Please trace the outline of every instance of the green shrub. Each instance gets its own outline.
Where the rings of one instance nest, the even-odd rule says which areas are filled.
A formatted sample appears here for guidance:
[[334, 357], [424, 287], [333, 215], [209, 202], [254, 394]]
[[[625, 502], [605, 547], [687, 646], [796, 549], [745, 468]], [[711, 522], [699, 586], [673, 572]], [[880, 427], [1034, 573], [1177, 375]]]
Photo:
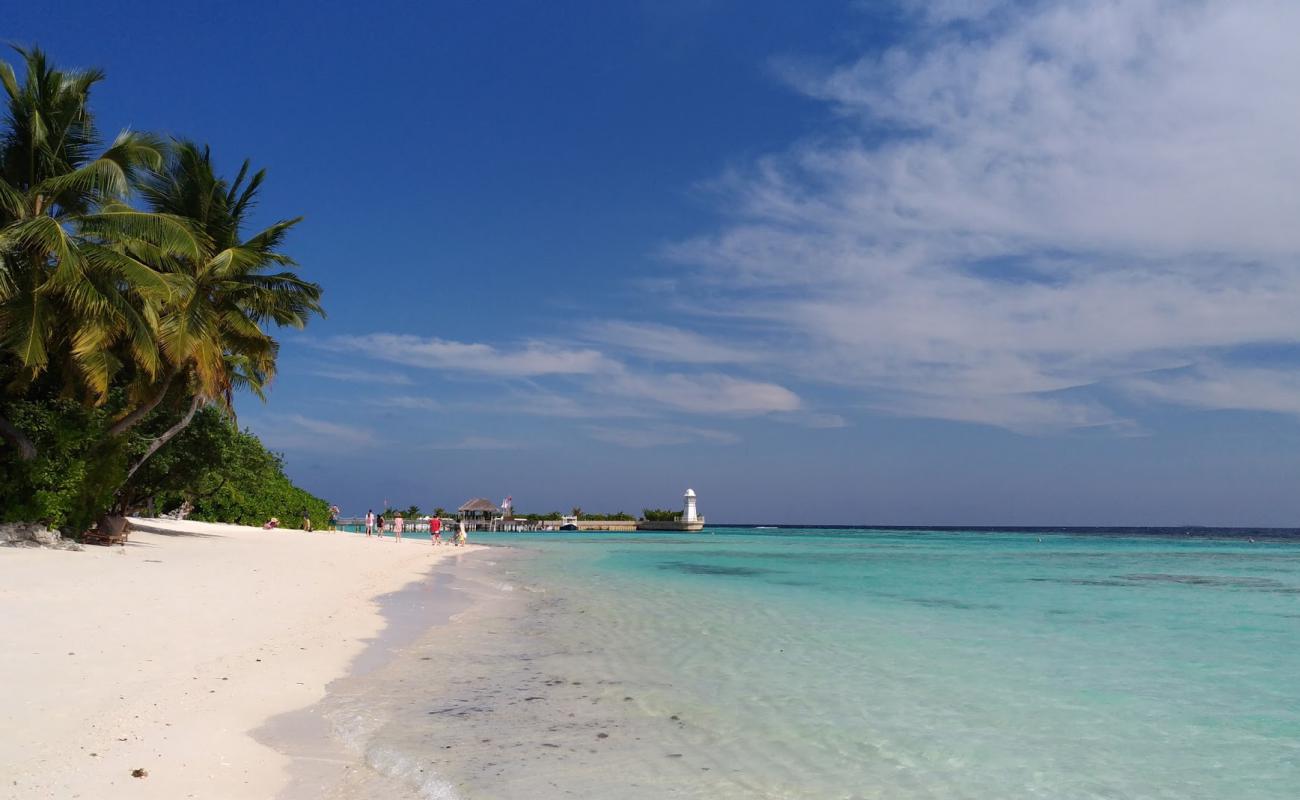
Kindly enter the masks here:
[[682, 515], [682, 511], [659, 509], [648, 509], [643, 509], [642, 518], [647, 521], [666, 522], [676, 521]]
[[10, 447], [0, 451], [0, 521], [41, 521], [74, 536], [86, 531], [105, 511], [160, 513], [172, 510], [187, 501], [195, 506], [190, 518], [259, 526], [274, 515], [285, 527], [298, 528], [305, 511], [316, 529], [324, 529], [328, 520], [328, 503], [294, 485], [284, 473], [282, 457], [267, 450], [251, 432], [239, 430], [227, 416], [212, 406], [200, 410], [187, 428], [156, 452], [130, 480], [124, 483], [128, 463], [139, 457], [153, 437], [179, 420], [180, 410], [160, 407], [128, 437], [105, 437], [113, 415], [105, 409], [91, 409], [69, 399], [11, 400], [2, 412], [31, 437], [39, 455], [27, 463], [17, 459]]
[[87, 529], [111, 502], [113, 494], [126, 472], [126, 443], [120, 440], [106, 440], [103, 433], [108, 423], [108, 414], [100, 409], [90, 409], [70, 400], [52, 399], [43, 402], [20, 400], [10, 401], [3, 410], [4, 415], [27, 433], [37, 447], [38, 457], [26, 463], [17, 459], [9, 447], [4, 450], [5, 457], [0, 459], [0, 521], [39, 521], [72, 534], [78, 534]]
[[219, 410], [210, 407], [201, 410], [190, 425], [156, 454], [130, 481], [127, 488], [131, 506], [138, 509], [150, 508], [158, 513], [170, 512], [188, 500], [193, 506], [190, 519], [260, 526], [272, 517], [278, 518], [283, 527], [299, 528], [305, 511], [315, 529], [323, 529], [328, 524], [328, 503], [293, 484], [284, 473], [282, 457], [268, 450], [250, 431], [241, 431]]

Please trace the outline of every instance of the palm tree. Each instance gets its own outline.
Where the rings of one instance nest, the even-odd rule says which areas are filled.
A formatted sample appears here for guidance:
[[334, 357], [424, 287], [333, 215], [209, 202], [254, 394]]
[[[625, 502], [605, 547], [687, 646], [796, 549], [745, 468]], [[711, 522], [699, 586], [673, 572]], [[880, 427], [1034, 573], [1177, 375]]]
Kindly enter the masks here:
[[[124, 131], [98, 157], [93, 155], [100, 142], [88, 104], [90, 90], [103, 76], [99, 70], [67, 71], [51, 68], [42, 50], [16, 48], [27, 68], [22, 85], [10, 64], [0, 61], [0, 80], [7, 98], [7, 125], [0, 135], [0, 374], [6, 396], [21, 396], [43, 375], [56, 371], [63, 393], [96, 404], [104, 403], [114, 376], [129, 368], [143, 380], [155, 378], [160, 369], [155, 309], [173, 293], [167, 279], [134, 255], [132, 250], [146, 250], [172, 258], [195, 258], [204, 251], [203, 237], [175, 215], [137, 211], [124, 203], [145, 170], [162, 164], [162, 144], [147, 135]], [[17, 448], [23, 461], [36, 457], [36, 448], [25, 434], [0, 415], [0, 434]]]
[[232, 413], [233, 391], [245, 387], [258, 395], [275, 374], [278, 343], [266, 330], [267, 325], [303, 327], [313, 315], [322, 314], [320, 285], [303, 280], [292, 270], [296, 263], [279, 249], [287, 233], [301, 218], [282, 220], [247, 237], [243, 230], [265, 176], [264, 169], [251, 174], [246, 160], [232, 182], [216, 175], [209, 148], [178, 140], [164, 166], [149, 175], [139, 191], [150, 209], [159, 215], [186, 219], [202, 234], [207, 245], [201, 254], [175, 254], [146, 244], [135, 247], [132, 254], [156, 267], [174, 291], [159, 313], [158, 326], [162, 383], [144, 381], [131, 389], [139, 404], [110, 428], [111, 436], [126, 432], [169, 396], [188, 398], [188, 410], [175, 425], [155, 440], [130, 470], [128, 477], [153, 453], [186, 426], [200, 407], [213, 402]]

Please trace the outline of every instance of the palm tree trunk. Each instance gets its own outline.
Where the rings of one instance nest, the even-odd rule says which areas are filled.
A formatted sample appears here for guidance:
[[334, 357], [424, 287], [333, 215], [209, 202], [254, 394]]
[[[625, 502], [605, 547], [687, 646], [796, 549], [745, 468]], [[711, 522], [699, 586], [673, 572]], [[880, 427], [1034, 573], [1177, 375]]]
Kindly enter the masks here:
[[108, 437], [117, 436], [132, 428], [160, 404], [170, 390], [176, 372], [172, 372], [163, 380], [157, 393], [144, 403], [113, 424], [108, 432]]
[[124, 481], [124, 485], [154, 453], [188, 426], [199, 409], [205, 402], [204, 397], [195, 395], [185, 416], [151, 443], [146, 451], [129, 470]]
[[35, 458], [37, 454], [36, 448], [29, 437], [11, 423], [4, 417], [0, 415], [0, 436], [9, 441], [18, 449], [20, 461], [29, 461]]

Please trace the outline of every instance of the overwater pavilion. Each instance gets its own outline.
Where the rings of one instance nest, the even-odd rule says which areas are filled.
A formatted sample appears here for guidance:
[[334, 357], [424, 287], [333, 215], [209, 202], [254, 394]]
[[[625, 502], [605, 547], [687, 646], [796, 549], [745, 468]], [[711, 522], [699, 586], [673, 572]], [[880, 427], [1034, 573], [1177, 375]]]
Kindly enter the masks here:
[[457, 519], [465, 524], [466, 529], [472, 531], [489, 531], [494, 530], [503, 513], [501, 509], [489, 500], [485, 498], [474, 498], [461, 505], [457, 511]]

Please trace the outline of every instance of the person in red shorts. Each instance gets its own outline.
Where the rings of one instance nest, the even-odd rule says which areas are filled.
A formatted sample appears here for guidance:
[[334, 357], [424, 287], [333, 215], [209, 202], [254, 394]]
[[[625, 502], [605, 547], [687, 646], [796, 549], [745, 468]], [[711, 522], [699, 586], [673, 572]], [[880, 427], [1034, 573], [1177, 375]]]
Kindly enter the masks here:
[[440, 541], [441, 519], [437, 517], [432, 517], [429, 522], [432, 545], [438, 545]]

